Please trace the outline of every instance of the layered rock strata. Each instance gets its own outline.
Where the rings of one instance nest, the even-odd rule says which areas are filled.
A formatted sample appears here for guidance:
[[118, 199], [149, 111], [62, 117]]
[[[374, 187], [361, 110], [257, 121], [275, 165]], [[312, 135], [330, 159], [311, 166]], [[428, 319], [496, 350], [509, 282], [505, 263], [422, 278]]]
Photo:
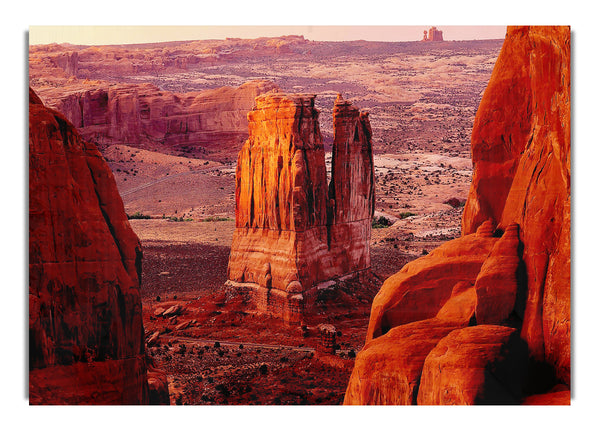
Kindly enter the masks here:
[[256, 106], [248, 115], [249, 137], [239, 154], [236, 175], [236, 229], [234, 233], [228, 270], [229, 280], [250, 285], [255, 292], [258, 308], [291, 322], [300, 321], [303, 307], [318, 283], [341, 276], [368, 270], [370, 266], [369, 244], [374, 203], [373, 163], [370, 123], [367, 115], [339, 97], [334, 106], [334, 138], [332, 158], [332, 177], [328, 186], [324, 150], [313, 95], [267, 94], [256, 98]]
[[247, 82], [238, 88], [226, 87], [198, 92], [178, 93], [163, 91], [151, 84], [126, 84], [99, 86], [93, 85], [88, 89], [80, 84], [71, 88], [69, 84], [56, 88], [43, 89], [40, 94], [47, 104], [62, 113], [78, 130], [85, 139], [94, 143], [116, 143], [155, 149], [170, 148], [193, 151], [199, 147], [211, 151], [220, 151], [233, 145], [237, 148], [247, 137], [247, 112], [252, 109], [255, 97], [277, 88], [272, 82], [261, 80]]
[[[473, 181], [463, 215], [463, 236], [443, 245], [426, 256], [410, 263], [384, 283], [373, 303], [365, 348], [358, 354], [345, 398], [345, 404], [466, 404], [569, 403], [570, 367], [570, 29], [566, 27], [509, 27], [505, 42], [476, 116], [472, 137]], [[456, 321], [450, 324], [439, 315], [443, 310], [457, 312], [472, 311], [468, 320]], [[454, 303], [460, 282], [463, 289], [472, 290], [475, 300], [469, 305]]]
[[142, 252], [139, 240], [129, 225], [112, 173], [96, 148], [84, 140], [63, 115], [44, 106], [35, 93], [30, 90], [29, 123], [29, 395], [31, 404], [145, 404], [149, 401], [140, 290]]

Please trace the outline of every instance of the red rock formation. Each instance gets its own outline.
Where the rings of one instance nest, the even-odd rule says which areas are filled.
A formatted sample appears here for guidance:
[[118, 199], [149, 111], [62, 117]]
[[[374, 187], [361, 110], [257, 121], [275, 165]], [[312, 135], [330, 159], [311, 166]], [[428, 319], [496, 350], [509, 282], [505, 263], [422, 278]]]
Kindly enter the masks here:
[[512, 223], [520, 225], [528, 293], [522, 332], [535, 359], [551, 363], [564, 383], [570, 380], [570, 33], [569, 27], [521, 27], [508, 29], [506, 41], [499, 56], [476, 117], [472, 137], [473, 181], [463, 216], [463, 234], [473, 232], [482, 221], [491, 218], [502, 230]]
[[298, 321], [307, 292], [319, 282], [370, 268], [369, 241], [374, 202], [373, 165], [368, 116], [339, 98], [334, 109], [335, 133], [332, 166], [332, 179], [328, 188], [323, 145], [318, 122], [318, 112], [314, 106], [314, 96], [270, 94], [257, 97], [255, 109], [248, 114], [250, 136], [239, 153], [236, 176], [236, 230], [233, 238], [227, 278], [235, 282], [251, 283], [256, 292], [258, 308], [293, 322]]
[[112, 173], [94, 146], [84, 141], [67, 119], [57, 112], [45, 107], [35, 93], [30, 89], [29, 122], [29, 278], [29, 395], [31, 404], [139, 404], [148, 402], [148, 390], [144, 349], [140, 294], [141, 248], [139, 241], [129, 224]]
[[492, 237], [491, 226], [484, 223], [477, 233], [453, 240], [435, 249], [429, 254], [406, 265], [397, 273], [386, 280], [373, 301], [367, 336], [367, 341], [385, 334], [391, 328], [411, 322], [434, 317], [449, 298], [455, 285], [460, 282], [473, 285], [481, 268], [497, 239]]
[[424, 33], [422, 41], [443, 41], [443, 32], [435, 27], [432, 27], [428, 30], [430, 31], [424, 30]]
[[150, 84], [93, 85], [90, 89], [81, 84], [67, 85], [56, 88], [45, 88], [39, 95], [53, 108], [64, 114], [78, 129], [84, 139], [96, 143], [117, 143], [154, 149], [172, 148], [193, 150], [199, 147], [213, 151], [237, 150], [240, 142], [247, 138], [247, 113], [253, 106], [255, 97], [278, 87], [268, 81], [250, 81], [237, 88], [226, 87], [199, 92], [175, 93], [161, 90]]
[[[521, 389], [527, 395], [546, 390], [557, 381], [570, 385], [570, 31], [568, 27], [509, 27], [504, 45], [476, 117], [472, 141], [474, 172], [473, 182], [463, 215], [463, 237], [443, 245], [428, 255], [410, 263], [385, 282], [373, 303], [366, 344], [358, 356], [345, 399], [345, 404], [465, 403], [521, 403]], [[418, 328], [432, 325], [432, 316], [444, 308], [452, 310], [452, 285], [458, 281], [474, 286], [476, 305], [470, 324], [490, 323], [514, 327], [485, 325], [446, 333], [438, 326], [424, 334]], [[520, 334], [524, 347], [520, 346], [514, 334]], [[420, 380], [421, 386], [415, 399], [416, 383]], [[553, 372], [538, 375], [539, 369]], [[541, 401], [527, 396], [532, 403]]]

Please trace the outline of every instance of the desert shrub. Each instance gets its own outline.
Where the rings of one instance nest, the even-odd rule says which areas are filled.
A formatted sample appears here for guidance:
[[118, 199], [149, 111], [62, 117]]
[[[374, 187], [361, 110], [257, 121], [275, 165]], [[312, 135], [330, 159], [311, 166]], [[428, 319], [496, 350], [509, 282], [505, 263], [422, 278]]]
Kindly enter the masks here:
[[413, 216], [417, 215], [417, 214], [410, 212], [403, 212], [399, 214], [399, 216], [402, 220], [403, 219]]
[[204, 222], [208, 222], [227, 221], [233, 221], [233, 219], [232, 218], [216, 216], [210, 216], [208, 217], [203, 219], [202, 221]]
[[194, 220], [191, 218], [185, 218], [182, 216], [178, 217], [176, 216], [175, 216], [168, 217], [168, 220], [174, 222], [189, 222]]
[[454, 208], [462, 207], [464, 206], [466, 202], [465, 200], [461, 200], [457, 198], [454, 197], [445, 201], [444, 204], [447, 204], [453, 207]]
[[215, 342], [213, 347], [215, 348], [219, 348], [221, 347], [220, 342], [216, 341], [218, 342]]
[[127, 214], [127, 218], [130, 219], [151, 219], [151, 216], [142, 214], [140, 211], [136, 211], [135, 213], [131, 215]]
[[390, 220], [383, 216], [378, 216], [380, 217], [375, 217], [372, 222], [372, 228], [377, 229], [381, 228], [385, 228], [393, 224]]
[[266, 375], [268, 371], [267, 365], [266, 364], [262, 364], [259, 368], [259, 370], [262, 375]]
[[356, 356], [356, 354], [354, 350], [352, 348], [348, 353], [348, 357], [351, 358], [355, 358]]

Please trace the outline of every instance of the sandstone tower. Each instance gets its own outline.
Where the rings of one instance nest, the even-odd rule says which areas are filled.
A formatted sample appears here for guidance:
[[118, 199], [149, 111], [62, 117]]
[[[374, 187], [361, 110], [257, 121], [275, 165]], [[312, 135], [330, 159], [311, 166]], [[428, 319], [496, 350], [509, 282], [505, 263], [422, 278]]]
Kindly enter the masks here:
[[435, 27], [432, 27], [428, 30], [430, 31], [424, 30], [424, 33], [422, 41], [443, 41], [443, 32]]
[[249, 138], [239, 153], [236, 176], [236, 228], [233, 238], [228, 270], [229, 281], [246, 284], [251, 290], [258, 309], [289, 322], [300, 322], [304, 305], [313, 297], [318, 283], [349, 274], [358, 274], [371, 268], [369, 244], [374, 206], [373, 162], [370, 125], [367, 113], [362, 113], [338, 95], [333, 112], [334, 136], [331, 180], [328, 185], [324, 150], [313, 95], [288, 95], [271, 93], [256, 97], [256, 107], [248, 114]]

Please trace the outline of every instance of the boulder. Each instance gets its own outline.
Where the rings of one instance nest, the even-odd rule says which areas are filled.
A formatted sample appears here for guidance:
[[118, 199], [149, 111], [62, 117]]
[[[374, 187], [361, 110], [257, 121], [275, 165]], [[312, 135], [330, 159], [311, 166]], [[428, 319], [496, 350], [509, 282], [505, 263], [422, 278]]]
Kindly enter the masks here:
[[465, 283], [457, 283], [450, 298], [445, 303], [434, 318], [422, 320], [394, 327], [384, 335], [368, 341], [356, 357], [355, 364], [345, 396], [344, 404], [349, 405], [380, 404], [394, 404], [408, 405], [416, 403], [422, 369], [426, 358], [439, 341], [454, 330], [468, 325], [475, 312], [476, 297], [474, 288]]
[[425, 359], [417, 399], [418, 404], [425, 405], [519, 404], [521, 400], [521, 384], [526, 371], [527, 357], [527, 346], [520, 338], [517, 329], [492, 325], [478, 325], [453, 331], [440, 341]]
[[172, 317], [181, 315], [184, 312], [185, 308], [180, 304], [176, 304], [166, 309], [162, 314], [163, 317]]
[[160, 344], [159, 338], [160, 336], [160, 331], [156, 331], [156, 332], [149, 336], [146, 342], [147, 347], [148, 346], [151, 346]]

